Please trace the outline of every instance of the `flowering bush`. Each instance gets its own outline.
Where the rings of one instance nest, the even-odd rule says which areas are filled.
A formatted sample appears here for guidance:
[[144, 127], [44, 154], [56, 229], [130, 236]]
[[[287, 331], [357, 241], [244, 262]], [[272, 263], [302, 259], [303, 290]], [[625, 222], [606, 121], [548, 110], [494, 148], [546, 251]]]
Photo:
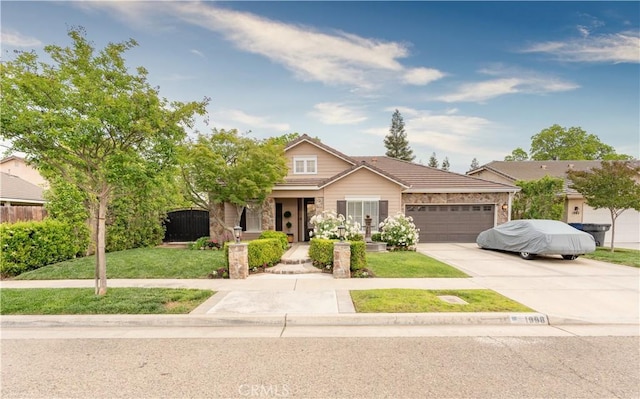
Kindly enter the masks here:
[[378, 226], [381, 233], [381, 239], [389, 245], [394, 246], [400, 249], [405, 249], [418, 243], [419, 231], [414, 225], [412, 217], [408, 217], [399, 212], [396, 216], [387, 218]]
[[338, 232], [338, 226], [343, 225], [345, 226], [345, 239], [351, 241], [351, 240], [356, 241], [362, 240], [362, 236], [360, 232], [361, 226], [350, 218], [352, 217], [346, 218], [342, 215], [338, 215], [333, 211], [324, 211], [319, 215], [313, 216], [310, 221], [314, 225], [313, 237], [324, 239], [339, 239]]

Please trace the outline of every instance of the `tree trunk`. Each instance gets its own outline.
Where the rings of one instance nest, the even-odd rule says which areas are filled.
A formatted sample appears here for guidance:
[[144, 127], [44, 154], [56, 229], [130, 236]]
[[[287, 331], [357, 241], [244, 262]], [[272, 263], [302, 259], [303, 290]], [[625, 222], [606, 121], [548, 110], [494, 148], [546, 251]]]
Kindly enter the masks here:
[[106, 218], [108, 199], [107, 194], [103, 192], [98, 199], [96, 246], [96, 284], [95, 291], [96, 295], [105, 295], [107, 291], [106, 266]]
[[615, 230], [615, 222], [618, 215], [616, 210], [611, 209], [611, 216], [612, 220], [611, 229], [611, 247], [610, 245], [611, 252], [614, 252], [614, 248]]

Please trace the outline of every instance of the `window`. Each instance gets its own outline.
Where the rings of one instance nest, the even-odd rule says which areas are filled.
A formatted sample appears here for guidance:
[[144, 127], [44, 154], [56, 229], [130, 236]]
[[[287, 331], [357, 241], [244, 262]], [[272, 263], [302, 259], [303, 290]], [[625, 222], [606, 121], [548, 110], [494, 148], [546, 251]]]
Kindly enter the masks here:
[[317, 157], [313, 156], [308, 157], [294, 157], [293, 163], [294, 167], [294, 174], [317, 174]]
[[352, 221], [358, 223], [362, 226], [362, 230], [364, 231], [365, 223], [365, 219], [368, 214], [372, 220], [371, 227], [372, 225], [372, 231], [378, 231], [378, 226], [380, 222], [379, 217], [379, 200], [373, 200], [372, 201], [364, 200], [357, 201], [351, 200], [347, 200], [347, 218], [351, 217]]
[[261, 232], [262, 211], [260, 207], [251, 206], [251, 208], [247, 207], [245, 208], [241, 217], [241, 221], [240, 225], [244, 231], [251, 232]]

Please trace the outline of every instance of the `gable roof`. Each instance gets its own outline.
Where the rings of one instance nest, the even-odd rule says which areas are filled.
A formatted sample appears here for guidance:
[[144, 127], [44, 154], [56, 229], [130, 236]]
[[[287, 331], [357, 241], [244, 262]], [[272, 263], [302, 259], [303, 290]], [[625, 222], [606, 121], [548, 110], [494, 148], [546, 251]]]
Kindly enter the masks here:
[[463, 193], [472, 192], [514, 192], [519, 191], [519, 188], [509, 184], [500, 183], [461, 174], [393, 158], [385, 156], [358, 156], [353, 158], [375, 166], [400, 179], [406, 182], [411, 186], [403, 192], [412, 193], [424, 193], [457, 192]]
[[406, 189], [410, 187], [410, 184], [389, 173], [384, 170], [370, 164], [369, 164], [363, 160], [355, 165], [332, 177], [327, 179], [321, 184], [319, 188], [323, 188], [359, 170], [364, 169], [368, 170], [394, 183], [399, 185], [403, 188]]
[[296, 146], [306, 142], [324, 151], [353, 165], [357, 163], [353, 158], [346, 155], [320, 142], [320, 140], [312, 138], [306, 134], [304, 134], [296, 139], [290, 142], [286, 145], [284, 150], [285, 152]]
[[0, 201], [16, 202], [42, 204], [46, 202], [43, 197], [43, 188], [28, 182], [21, 178], [4, 172], [0, 172]]
[[546, 161], [493, 161], [474, 170], [467, 172], [468, 176], [485, 170], [493, 172], [515, 182], [518, 180], [535, 180], [540, 179], [546, 176], [561, 178], [566, 178], [566, 173], [569, 169], [581, 171], [590, 169], [601, 166], [601, 160], [561, 160], [557, 161], [551, 160]]

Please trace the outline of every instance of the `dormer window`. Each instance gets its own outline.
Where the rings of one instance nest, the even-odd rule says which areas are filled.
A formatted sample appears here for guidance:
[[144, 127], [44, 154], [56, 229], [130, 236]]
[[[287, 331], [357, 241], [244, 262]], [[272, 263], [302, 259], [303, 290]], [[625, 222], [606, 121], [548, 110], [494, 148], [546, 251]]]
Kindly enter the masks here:
[[294, 157], [293, 162], [294, 170], [294, 174], [317, 174], [317, 156], [307, 156], [305, 157]]

